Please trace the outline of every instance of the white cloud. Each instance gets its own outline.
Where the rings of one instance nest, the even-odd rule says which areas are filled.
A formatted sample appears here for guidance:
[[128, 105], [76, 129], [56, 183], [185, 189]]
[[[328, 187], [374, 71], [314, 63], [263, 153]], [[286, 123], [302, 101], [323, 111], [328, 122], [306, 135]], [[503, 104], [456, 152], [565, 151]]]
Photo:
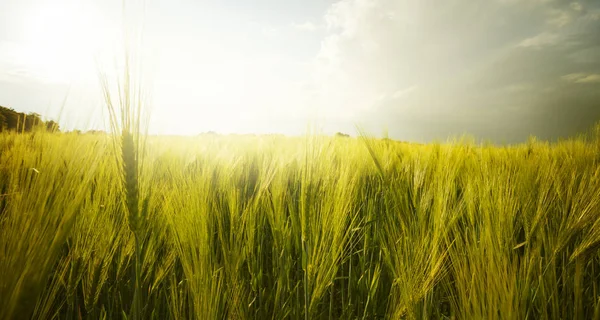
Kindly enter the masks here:
[[385, 92], [378, 96], [376, 99], [377, 102], [380, 103], [393, 101], [405, 98], [411, 93], [415, 91], [418, 87], [415, 85], [399, 89], [395, 91], [389, 92]]
[[311, 32], [313, 32], [319, 29], [319, 26], [318, 26], [312, 22], [308, 21], [305, 22], [297, 24], [292, 24], [293, 27], [300, 30]]
[[[467, 0], [444, 2], [432, 0], [410, 1], [380, 0], [342, 0], [332, 5], [324, 17], [326, 33], [315, 63], [314, 86], [321, 114], [336, 116], [342, 113], [352, 121], [372, 121], [376, 127], [388, 125], [417, 129], [438, 120], [447, 130], [466, 130], [468, 121], [485, 120], [495, 125], [509, 121], [525, 123], [536, 120], [528, 118], [543, 112], [542, 90], [550, 86], [577, 63], [568, 55], [595, 45], [580, 35], [591, 27], [588, 17], [593, 8], [586, 0], [573, 4], [547, 0], [501, 0], [473, 3]], [[587, 76], [576, 81], [592, 82], [595, 76]], [[483, 132], [488, 129], [481, 123], [476, 125]], [[558, 44], [562, 50], [551, 49]], [[537, 50], [521, 50], [529, 47]]]
[[573, 9], [575, 11], [581, 11], [583, 10], [583, 6], [580, 3], [576, 2], [572, 2], [570, 5], [571, 9]]
[[547, 23], [553, 26], [558, 27], [563, 27], [569, 24], [573, 21], [573, 13], [571, 9], [550, 9], [549, 11], [548, 9], [548, 14]]
[[[449, 84], [455, 83], [472, 68], [471, 57], [475, 55], [485, 59], [497, 47], [505, 43], [493, 43], [495, 37], [505, 37], [506, 27], [500, 24], [505, 17], [498, 13], [503, 8], [502, 4], [481, 4], [474, 7], [469, 1], [462, 1], [442, 4], [432, 0], [417, 1], [371, 0], [343, 0], [331, 6], [325, 17], [328, 34], [322, 42], [317, 61], [316, 79], [326, 101], [322, 102], [323, 108], [342, 110], [351, 113], [360, 113], [377, 108], [383, 96], [389, 101], [412, 92], [414, 88], [405, 92], [399, 89], [424, 84], [423, 89], [410, 96], [412, 101], [424, 99], [428, 101], [437, 96], [427, 91], [434, 87], [441, 87], [448, 91]], [[508, 13], [519, 15], [519, 10], [508, 8]]]
[[569, 74], [562, 76], [562, 79], [571, 82], [576, 83], [580, 83], [584, 84], [589, 83], [600, 83], [600, 74], [586, 73], [571, 73], [573, 74]]
[[40, 78], [40, 75], [34, 73], [27, 65], [27, 60], [28, 54], [20, 44], [7, 41], [0, 41], [0, 70], [4, 71], [0, 73], [0, 81], [11, 82], [22, 82], [27, 79], [31, 80], [32, 79]]
[[398, 90], [392, 93], [391, 98], [394, 99], [398, 99], [403, 97], [416, 90], [417, 88], [417, 86], [410, 86], [410, 87]]
[[273, 26], [267, 25], [263, 25], [260, 30], [262, 35], [270, 38], [277, 37], [281, 34], [281, 30], [278, 28]]
[[522, 41], [517, 45], [520, 47], [528, 47], [539, 48], [543, 47], [557, 44], [559, 39], [559, 35], [555, 33], [544, 32], [533, 37], [527, 38]]

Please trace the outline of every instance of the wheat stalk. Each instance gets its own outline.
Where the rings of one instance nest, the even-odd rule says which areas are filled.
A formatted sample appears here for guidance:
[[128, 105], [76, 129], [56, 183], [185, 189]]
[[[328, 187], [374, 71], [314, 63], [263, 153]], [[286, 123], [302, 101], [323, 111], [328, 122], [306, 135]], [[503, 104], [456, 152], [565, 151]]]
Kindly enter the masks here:
[[[100, 82], [104, 98], [109, 114], [110, 124], [114, 139], [115, 154], [120, 154], [121, 158], [117, 157], [117, 162], [121, 170], [122, 183], [128, 226], [134, 237], [135, 245], [135, 266], [133, 278], [134, 294], [131, 310], [131, 318], [136, 319], [142, 319], [142, 296], [141, 271], [142, 273], [144, 239], [147, 232], [144, 222], [147, 218], [145, 212], [140, 211], [139, 207], [140, 199], [140, 187], [141, 151], [145, 142], [140, 138], [142, 113], [145, 107], [145, 95], [142, 90], [139, 57], [131, 54], [136, 52], [131, 46], [128, 30], [125, 30], [125, 49], [123, 75], [121, 79], [117, 78], [116, 94], [118, 95], [118, 109], [112, 99], [114, 95], [105, 72], [99, 71]], [[138, 61], [137, 65], [131, 62]], [[119, 139], [120, 141], [120, 153], [119, 149]]]

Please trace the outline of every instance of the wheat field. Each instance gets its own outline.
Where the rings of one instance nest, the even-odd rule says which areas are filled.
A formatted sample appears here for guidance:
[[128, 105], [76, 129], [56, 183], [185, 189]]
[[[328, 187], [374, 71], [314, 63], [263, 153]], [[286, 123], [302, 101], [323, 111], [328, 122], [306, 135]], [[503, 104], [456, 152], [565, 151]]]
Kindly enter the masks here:
[[465, 139], [448, 143], [419, 145], [365, 137], [360, 138], [252, 136], [148, 137], [136, 154], [136, 176], [127, 175], [119, 163], [122, 145], [110, 135], [81, 135], [38, 131], [30, 134], [3, 133], [0, 138], [0, 319], [465, 319], [600, 319], [600, 256], [597, 249], [600, 242], [600, 143], [595, 139], [578, 138], [552, 144], [533, 140], [526, 144], [507, 147], [475, 144]]

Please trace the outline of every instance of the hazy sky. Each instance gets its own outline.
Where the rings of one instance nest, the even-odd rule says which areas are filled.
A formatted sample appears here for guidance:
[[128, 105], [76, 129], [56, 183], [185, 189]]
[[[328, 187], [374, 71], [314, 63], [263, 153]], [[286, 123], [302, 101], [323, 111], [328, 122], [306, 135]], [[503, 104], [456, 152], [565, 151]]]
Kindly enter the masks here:
[[[143, 56], [144, 82], [151, 92], [152, 117], [149, 130], [154, 133], [193, 134], [208, 131], [244, 133], [267, 133], [302, 134], [309, 122], [328, 133], [339, 131], [355, 133], [355, 123], [378, 136], [386, 129], [392, 137], [403, 140], [428, 141], [465, 133], [499, 142], [524, 141], [531, 133], [545, 139], [567, 136], [585, 130], [600, 119], [600, 1], [516, 0], [404, 0], [278, 0], [238, 1], [146, 0]], [[60, 121], [63, 127], [103, 127], [103, 107], [98, 84], [98, 65], [105, 65], [115, 55], [121, 23], [121, 0], [2, 0], [0, 4], [0, 105], [53, 117], [64, 107]]]

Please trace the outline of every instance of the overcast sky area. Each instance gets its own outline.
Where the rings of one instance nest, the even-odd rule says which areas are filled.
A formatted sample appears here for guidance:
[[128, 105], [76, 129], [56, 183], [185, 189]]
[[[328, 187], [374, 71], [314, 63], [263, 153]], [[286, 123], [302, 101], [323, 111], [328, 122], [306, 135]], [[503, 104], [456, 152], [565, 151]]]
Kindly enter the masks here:
[[[473, 1], [469, 0], [341, 0], [271, 0], [241, 1], [146, 0], [145, 8], [144, 43], [141, 50], [144, 84], [149, 93], [148, 104], [151, 109], [150, 132], [158, 134], [197, 134], [203, 132], [304, 134], [309, 123], [326, 133], [343, 132], [356, 134], [355, 124], [378, 137], [386, 130], [391, 138], [423, 142], [468, 134], [477, 138], [502, 143], [524, 142], [531, 134], [545, 140], [567, 137], [586, 130], [600, 119], [600, 1], [518, 0]], [[59, 115], [62, 128], [103, 128], [106, 116], [98, 82], [98, 70], [114, 61], [121, 32], [121, 0], [2, 0], [0, 4], [0, 105], [53, 118]]]

